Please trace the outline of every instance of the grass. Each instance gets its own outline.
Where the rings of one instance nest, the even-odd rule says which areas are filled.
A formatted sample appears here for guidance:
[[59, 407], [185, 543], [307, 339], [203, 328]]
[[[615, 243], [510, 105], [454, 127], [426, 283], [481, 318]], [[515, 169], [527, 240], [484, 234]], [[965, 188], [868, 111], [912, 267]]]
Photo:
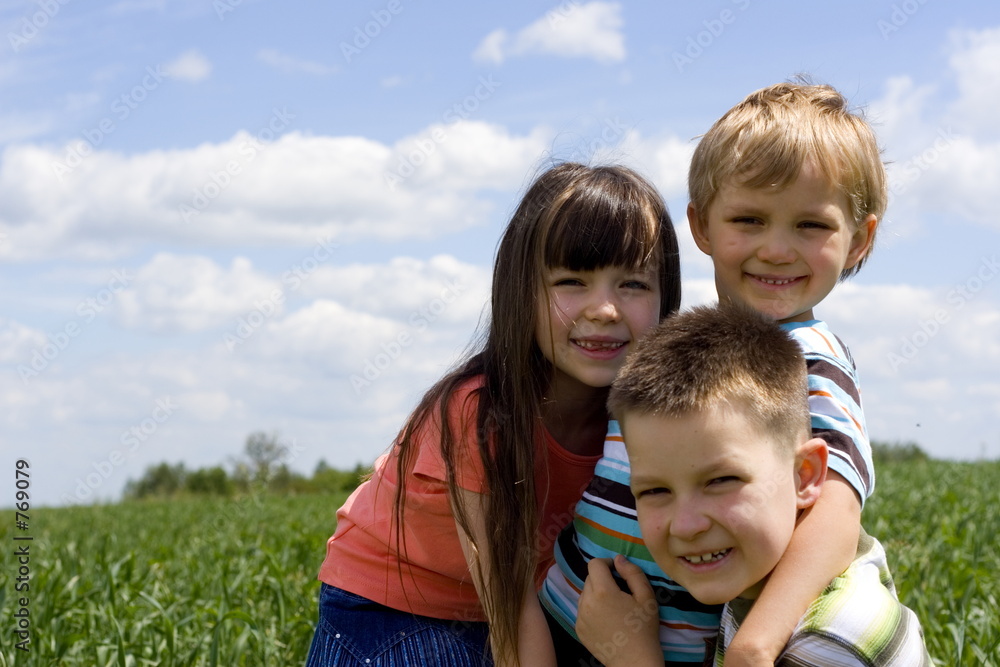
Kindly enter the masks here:
[[5, 546], [0, 581], [0, 616], [5, 620], [0, 647], [0, 665], [174, 666], [195, 665], [287, 665], [304, 663], [315, 621], [318, 584], [315, 577], [324, 554], [325, 541], [334, 526], [334, 512], [344, 499], [344, 495], [245, 499], [241, 501], [193, 500], [40, 510], [32, 510], [30, 609], [32, 640], [29, 653], [13, 649], [11, 628], [15, 608], [11, 535], [0, 532]]
[[[128, 503], [123, 505], [31, 510], [30, 653], [13, 649], [14, 612], [19, 608], [14, 587], [16, 572], [12, 517], [0, 526], [0, 620], [0, 667], [27, 665], [145, 666], [230, 665], [303, 665], [315, 623], [318, 570], [342, 495]], [[1000, 534], [1000, 462], [974, 464], [933, 461], [907, 461], [882, 464], [876, 492], [864, 511], [865, 526], [886, 545], [901, 600], [919, 615], [931, 653], [940, 665], [1000, 667], [1000, 549], [996, 535]]]

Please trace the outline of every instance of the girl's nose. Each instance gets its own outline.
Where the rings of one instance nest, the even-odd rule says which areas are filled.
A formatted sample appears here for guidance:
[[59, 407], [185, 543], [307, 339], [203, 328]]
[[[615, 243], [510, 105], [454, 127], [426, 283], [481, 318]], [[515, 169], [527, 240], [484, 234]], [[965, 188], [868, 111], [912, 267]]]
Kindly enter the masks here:
[[618, 300], [612, 290], [600, 290], [595, 290], [595, 291], [585, 314], [588, 320], [599, 322], [613, 322], [618, 321], [621, 317], [621, 312]]

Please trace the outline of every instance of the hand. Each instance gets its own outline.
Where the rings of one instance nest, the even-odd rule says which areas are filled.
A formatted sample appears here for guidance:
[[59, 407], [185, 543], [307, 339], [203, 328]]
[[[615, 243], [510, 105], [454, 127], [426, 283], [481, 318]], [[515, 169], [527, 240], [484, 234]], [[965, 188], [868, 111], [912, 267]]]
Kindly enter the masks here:
[[589, 562], [587, 579], [580, 599], [576, 631], [581, 641], [591, 653], [608, 667], [663, 667], [663, 657], [659, 640], [659, 617], [658, 606], [651, 586], [642, 570], [619, 554], [613, 561], [615, 569], [625, 580], [632, 594], [621, 591], [612, 576], [609, 559], [594, 559]]

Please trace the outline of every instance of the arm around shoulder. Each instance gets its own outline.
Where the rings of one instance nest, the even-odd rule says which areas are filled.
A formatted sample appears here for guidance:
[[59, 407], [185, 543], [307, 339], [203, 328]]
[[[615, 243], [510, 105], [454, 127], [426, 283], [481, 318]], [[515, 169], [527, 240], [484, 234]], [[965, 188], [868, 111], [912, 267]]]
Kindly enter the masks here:
[[849, 567], [856, 553], [860, 529], [860, 500], [851, 486], [838, 474], [831, 470], [823, 484], [822, 493], [812, 507], [804, 511], [786, 552], [775, 568], [750, 612], [726, 652], [726, 667], [759, 667], [772, 665], [790, 638], [794, 629], [805, 612], [831, 581]]

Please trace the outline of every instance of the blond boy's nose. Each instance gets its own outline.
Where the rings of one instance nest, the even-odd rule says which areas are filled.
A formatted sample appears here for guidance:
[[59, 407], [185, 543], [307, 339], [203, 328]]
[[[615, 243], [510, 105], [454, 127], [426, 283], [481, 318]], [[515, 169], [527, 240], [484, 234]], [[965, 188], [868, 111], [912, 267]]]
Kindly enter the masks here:
[[774, 264], [781, 264], [790, 263], [795, 260], [795, 254], [794, 245], [784, 232], [777, 231], [773, 231], [762, 238], [757, 254], [759, 258], [763, 261]]

